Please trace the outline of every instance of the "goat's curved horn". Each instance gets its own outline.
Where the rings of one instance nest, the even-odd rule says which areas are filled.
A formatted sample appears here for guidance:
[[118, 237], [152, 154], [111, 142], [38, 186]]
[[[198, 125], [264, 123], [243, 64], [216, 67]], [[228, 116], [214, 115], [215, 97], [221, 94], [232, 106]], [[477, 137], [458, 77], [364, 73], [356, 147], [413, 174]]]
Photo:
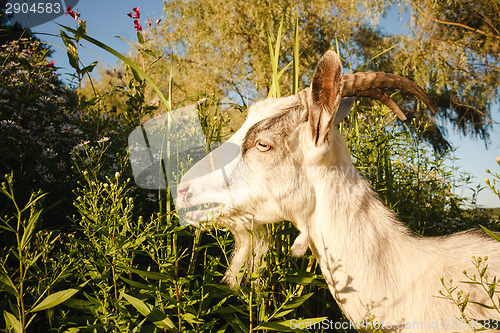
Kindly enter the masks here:
[[343, 79], [344, 83], [342, 95], [344, 97], [362, 96], [376, 99], [383, 103], [396, 113], [401, 120], [406, 120], [406, 117], [401, 110], [391, 98], [380, 89], [386, 88], [396, 88], [410, 93], [414, 95], [424, 102], [431, 111], [435, 114], [435, 111], [431, 103], [429, 98], [423, 89], [417, 84], [410, 80], [397, 75], [383, 72], [358, 72], [360, 73], [348, 74], [344, 74]]

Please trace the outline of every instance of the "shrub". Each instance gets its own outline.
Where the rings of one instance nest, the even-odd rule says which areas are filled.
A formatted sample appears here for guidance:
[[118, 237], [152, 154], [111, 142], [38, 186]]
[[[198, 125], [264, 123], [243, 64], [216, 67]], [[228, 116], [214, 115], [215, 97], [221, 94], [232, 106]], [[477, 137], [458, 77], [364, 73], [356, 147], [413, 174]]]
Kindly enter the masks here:
[[[0, 173], [4, 174], [13, 171], [15, 178], [25, 194], [37, 188], [49, 193], [51, 203], [62, 201], [67, 205], [58, 208], [65, 210], [71, 203], [71, 191], [75, 183], [72, 159], [87, 141], [95, 141], [109, 138], [118, 143], [122, 129], [121, 124], [93, 109], [80, 108], [76, 93], [63, 85], [56, 75], [53, 64], [46, 60], [47, 51], [36, 40], [22, 39], [0, 46], [0, 61], [3, 65], [0, 69], [0, 152], [2, 158], [0, 162]], [[122, 139], [120, 149], [125, 146]], [[57, 222], [62, 222], [59, 217]]]

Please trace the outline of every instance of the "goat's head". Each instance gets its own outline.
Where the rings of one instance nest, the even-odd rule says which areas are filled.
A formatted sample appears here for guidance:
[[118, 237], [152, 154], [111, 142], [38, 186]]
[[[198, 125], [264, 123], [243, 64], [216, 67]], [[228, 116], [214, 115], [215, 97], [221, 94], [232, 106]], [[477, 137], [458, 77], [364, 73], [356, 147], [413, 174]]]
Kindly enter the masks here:
[[[278, 99], [267, 99], [249, 107], [247, 119], [240, 129], [226, 142], [191, 168], [183, 177], [178, 187], [177, 208], [196, 208], [185, 216], [195, 225], [212, 219], [226, 225], [235, 236], [235, 251], [231, 267], [225, 279], [234, 287], [237, 282], [236, 276], [244, 262], [250, 255], [250, 234], [247, 230], [254, 226], [253, 239], [259, 243], [254, 247], [258, 255], [266, 252], [265, 240], [259, 237], [258, 227], [264, 224], [290, 219], [301, 230], [300, 223], [313, 213], [315, 205], [314, 180], [307, 176], [307, 168], [322, 166], [330, 167], [350, 165], [350, 158], [345, 142], [334, 127], [346, 117], [351, 109], [353, 96], [365, 96], [375, 98], [387, 105], [402, 119], [407, 119], [399, 108], [381, 89], [386, 88], [396, 88], [411, 92], [430, 106], [429, 101], [424, 91], [413, 82], [392, 74], [371, 72], [342, 75], [340, 60], [336, 53], [328, 51], [319, 61], [310, 87], [292, 96]], [[307, 236], [304, 245], [295, 254], [302, 254], [307, 247]]]

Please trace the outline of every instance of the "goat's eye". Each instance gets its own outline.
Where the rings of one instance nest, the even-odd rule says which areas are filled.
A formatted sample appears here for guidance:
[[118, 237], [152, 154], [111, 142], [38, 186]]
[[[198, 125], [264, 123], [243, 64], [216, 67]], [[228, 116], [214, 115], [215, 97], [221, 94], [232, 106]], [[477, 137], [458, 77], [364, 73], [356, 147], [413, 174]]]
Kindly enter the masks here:
[[271, 145], [265, 143], [261, 141], [259, 141], [256, 143], [256, 147], [259, 151], [264, 152], [269, 151], [271, 149]]

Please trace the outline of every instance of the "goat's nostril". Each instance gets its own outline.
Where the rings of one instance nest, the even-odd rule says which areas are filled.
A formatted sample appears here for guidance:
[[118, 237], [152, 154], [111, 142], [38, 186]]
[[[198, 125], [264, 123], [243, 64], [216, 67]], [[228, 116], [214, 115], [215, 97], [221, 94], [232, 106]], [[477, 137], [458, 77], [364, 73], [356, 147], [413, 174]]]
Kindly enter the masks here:
[[190, 188], [189, 184], [180, 184], [178, 187], [177, 191], [178, 195], [185, 195], [189, 190], [189, 186]]

